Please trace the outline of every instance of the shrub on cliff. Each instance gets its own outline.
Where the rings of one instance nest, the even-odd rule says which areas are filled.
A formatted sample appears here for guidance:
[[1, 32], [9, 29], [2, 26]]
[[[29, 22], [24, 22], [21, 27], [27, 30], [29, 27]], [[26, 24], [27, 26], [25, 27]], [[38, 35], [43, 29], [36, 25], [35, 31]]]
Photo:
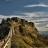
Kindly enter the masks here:
[[17, 17], [13, 17], [13, 18], [10, 19], [16, 22], [18, 22], [18, 18]]
[[23, 33], [23, 30], [22, 25], [19, 25], [19, 29], [20, 33]]
[[0, 30], [0, 41], [2, 38], [3, 40], [5, 36], [8, 35], [10, 28], [6, 27], [2, 27]]

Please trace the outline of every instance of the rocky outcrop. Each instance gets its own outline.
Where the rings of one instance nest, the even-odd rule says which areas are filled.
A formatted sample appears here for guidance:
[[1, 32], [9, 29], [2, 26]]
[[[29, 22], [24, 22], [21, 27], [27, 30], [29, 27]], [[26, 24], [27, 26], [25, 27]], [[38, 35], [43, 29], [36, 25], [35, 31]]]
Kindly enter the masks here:
[[[46, 39], [44, 37], [40, 35], [36, 27], [35, 27], [35, 24], [33, 22], [29, 22], [27, 20], [24, 19], [21, 19], [16, 17], [13, 17], [13, 18], [7, 18], [7, 20], [5, 20], [5, 23], [4, 23], [4, 21], [2, 23], [4, 23], [4, 25], [2, 24], [3, 26], [5, 26], [5, 24], [6, 24], [7, 27], [9, 27], [9, 26], [13, 28], [12, 30], [14, 30], [12, 35], [12, 42], [11, 43], [12, 43], [12, 48], [36, 48], [36, 47], [48, 47], [48, 41], [47, 40], [48, 40], [48, 38]], [[1, 25], [1, 24], [0, 25]]]
[[28, 22], [29, 25], [33, 27], [35, 27], [34, 23], [32, 22]]
[[[14, 28], [14, 30], [15, 34], [13, 34], [12, 41], [12, 48], [18, 48], [16, 47], [21, 48], [29, 48], [42, 47], [47, 47], [48, 45], [45, 43], [48, 43], [48, 41], [45, 41], [46, 39], [43, 39], [45, 38], [41, 36], [38, 31], [37, 28], [36, 28], [34, 23], [32, 22], [28, 22], [27, 20], [18, 18], [18, 22], [16, 22], [17, 24]], [[15, 44], [15, 42], [16, 42], [16, 43]], [[44, 41], [43, 41], [43, 40], [44, 40]]]

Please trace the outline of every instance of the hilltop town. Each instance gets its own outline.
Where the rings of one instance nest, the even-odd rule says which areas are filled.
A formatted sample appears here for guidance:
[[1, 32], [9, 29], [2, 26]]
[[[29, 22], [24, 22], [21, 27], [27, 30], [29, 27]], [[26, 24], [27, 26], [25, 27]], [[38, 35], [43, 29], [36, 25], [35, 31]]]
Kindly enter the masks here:
[[12, 29], [11, 33], [12, 31], [11, 35], [12, 33], [11, 42], [11, 48], [32, 48], [41, 47], [45, 48], [43, 47], [47, 48], [48, 46], [48, 37], [44, 37], [39, 34], [39, 32], [35, 26], [36, 25], [32, 22], [28, 22], [27, 20], [18, 18], [19, 17], [13, 17], [11, 18], [3, 19], [0, 25], [0, 43], [3, 39], [4, 41], [5, 43], [6, 41], [4, 39], [7, 37], [8, 37], [8, 35], [11, 29]]

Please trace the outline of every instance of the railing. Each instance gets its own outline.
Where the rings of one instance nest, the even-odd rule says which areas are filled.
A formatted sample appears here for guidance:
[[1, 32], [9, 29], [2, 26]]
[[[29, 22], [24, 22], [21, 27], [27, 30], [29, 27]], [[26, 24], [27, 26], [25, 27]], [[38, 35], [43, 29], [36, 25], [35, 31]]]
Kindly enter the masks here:
[[8, 35], [1, 41], [0, 42], [0, 48], [4, 48], [6, 45], [9, 39], [11, 39], [12, 35], [12, 27], [11, 27]]

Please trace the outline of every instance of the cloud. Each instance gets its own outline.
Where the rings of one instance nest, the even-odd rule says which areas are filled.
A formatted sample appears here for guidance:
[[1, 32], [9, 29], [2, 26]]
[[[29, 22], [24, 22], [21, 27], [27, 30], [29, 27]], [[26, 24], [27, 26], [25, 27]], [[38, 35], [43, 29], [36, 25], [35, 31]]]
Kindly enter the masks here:
[[25, 15], [25, 17], [33, 17], [37, 15], [34, 13], [21, 13]]
[[21, 18], [22, 16], [15, 15], [7, 16], [0, 15], [0, 19], [1, 19], [5, 18], [3, 19], [8, 18], [17, 17]]
[[48, 7], [48, 5], [41, 3], [39, 4], [27, 5], [23, 7]]
[[33, 12], [31, 13], [21, 13], [26, 16], [24, 17], [48, 17], [48, 12]]
[[[19, 15], [15, 15], [7, 16], [0, 15], [0, 19], [7, 18], [16, 17], [22, 18], [27, 20], [30, 21], [34, 22], [36, 27], [37, 27], [39, 31], [43, 31], [44, 29], [44, 31], [48, 30], [48, 29], [47, 29], [43, 27], [47, 25], [46, 24], [48, 24], [46, 21], [48, 21], [48, 18], [44, 18], [44, 17], [48, 17], [48, 12], [34, 12], [30, 13], [21, 13], [23, 16]], [[37, 17], [42, 17], [40, 18]], [[25, 15], [26, 16], [24, 16], [24, 15]], [[0, 21], [1, 21], [2, 20], [0, 20]], [[46, 22], [46, 23], [45, 23], [45, 22]]]
[[[4, 15], [0, 15], [0, 18], [7, 18], [7, 17], [22, 17], [22, 18], [34, 18], [35, 21], [35, 18], [45, 18], [46, 17], [47, 18], [48, 17], [48, 12], [32, 12], [32, 13], [27, 12], [27, 13], [20, 13], [21, 15], [10, 15], [10, 16], [4, 16]], [[22, 16], [21, 16], [22, 15]]]
[[37, 22], [41, 22], [48, 21], [48, 12], [33, 12], [31, 13], [21, 13], [22, 15], [23, 16], [19, 15], [14, 15], [6, 16], [0, 15], [0, 18], [6, 18], [17, 17], [25, 19], [29, 21]]
[[43, 27], [38, 27], [36, 28], [40, 31], [48, 31], [48, 29]]
[[48, 12], [34, 12], [30, 13], [21, 13], [26, 16], [23, 16], [23, 18], [29, 21], [36, 22], [34, 23], [39, 22], [41, 22], [48, 21]]

